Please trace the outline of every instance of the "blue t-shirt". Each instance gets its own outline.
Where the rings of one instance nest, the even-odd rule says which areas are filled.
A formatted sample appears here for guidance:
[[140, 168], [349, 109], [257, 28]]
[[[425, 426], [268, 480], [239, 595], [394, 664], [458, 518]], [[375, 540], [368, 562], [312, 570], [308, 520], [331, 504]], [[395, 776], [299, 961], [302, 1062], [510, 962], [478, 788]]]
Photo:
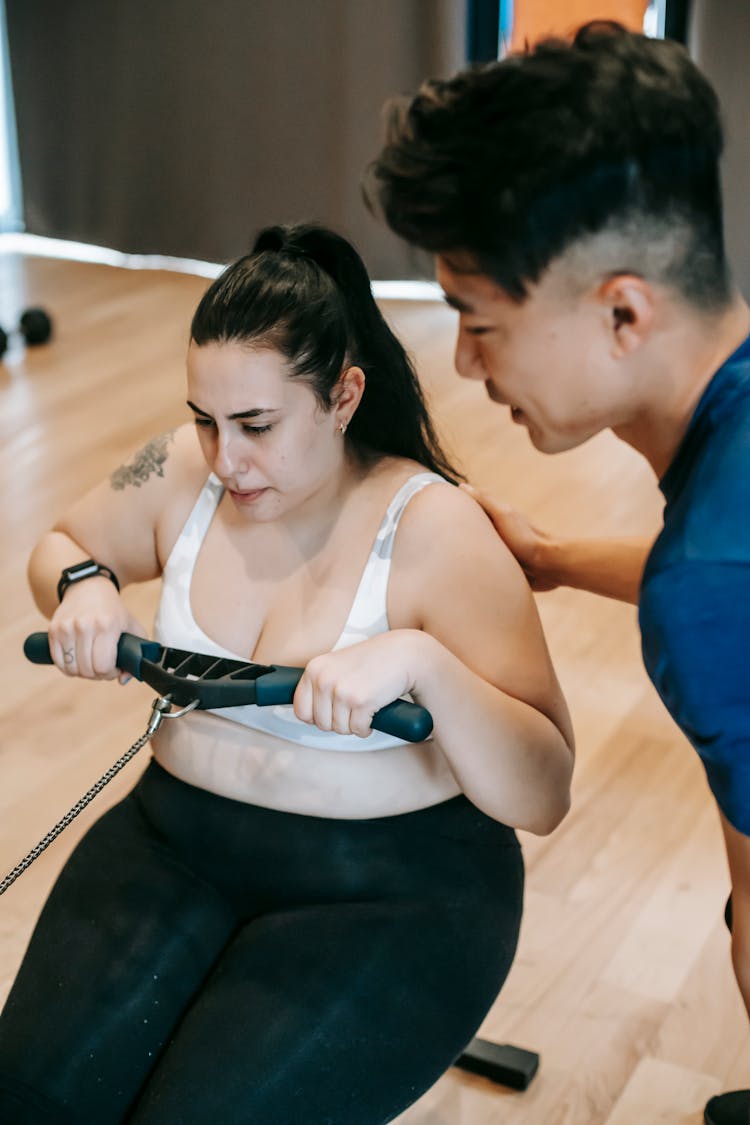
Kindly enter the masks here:
[[700, 400], [675, 457], [659, 485], [665, 495], [664, 527], [648, 558], [641, 589], [639, 609], [643, 657], [648, 672], [665, 705], [701, 757], [711, 789], [723, 814], [738, 831], [750, 836], [750, 336], [717, 371]]

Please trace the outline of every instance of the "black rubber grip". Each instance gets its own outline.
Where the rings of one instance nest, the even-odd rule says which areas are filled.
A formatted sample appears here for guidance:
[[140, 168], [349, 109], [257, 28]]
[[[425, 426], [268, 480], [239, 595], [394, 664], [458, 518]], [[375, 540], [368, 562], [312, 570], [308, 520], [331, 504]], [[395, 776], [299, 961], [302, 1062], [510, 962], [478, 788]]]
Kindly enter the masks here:
[[[120, 637], [117, 650], [117, 667], [121, 670], [129, 673], [138, 679], [142, 679], [141, 666], [143, 658], [157, 659], [161, 646], [156, 643], [124, 632]], [[37, 632], [28, 636], [24, 643], [24, 653], [28, 660], [36, 664], [53, 664], [49, 646], [49, 638], [47, 632]]]
[[49, 640], [47, 632], [37, 632], [28, 636], [24, 643], [24, 654], [29, 661], [35, 664], [51, 664], [53, 663], [49, 647]]
[[420, 742], [429, 737], [433, 728], [433, 721], [430, 712], [419, 705], [406, 700], [399, 699], [387, 705], [375, 713], [372, 722], [372, 728], [412, 742]]

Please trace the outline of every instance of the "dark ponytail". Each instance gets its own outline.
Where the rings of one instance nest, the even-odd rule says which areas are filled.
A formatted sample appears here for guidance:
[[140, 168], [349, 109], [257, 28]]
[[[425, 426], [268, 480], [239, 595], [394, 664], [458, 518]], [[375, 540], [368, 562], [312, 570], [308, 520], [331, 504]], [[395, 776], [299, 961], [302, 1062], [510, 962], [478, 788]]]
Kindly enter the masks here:
[[349, 242], [331, 231], [315, 225], [273, 226], [260, 232], [250, 253], [230, 266], [213, 282], [200, 302], [192, 321], [191, 338], [197, 345], [231, 341], [260, 344], [274, 348], [286, 358], [292, 375], [306, 379], [325, 411], [333, 408], [335, 387], [346, 366], [360, 366], [365, 373], [366, 384], [362, 399], [347, 428], [347, 438], [362, 455], [394, 455], [413, 459], [455, 483], [464, 477], [451, 465], [434, 430], [413, 365], [382, 316], [373, 297], [369, 277], [361, 259]]

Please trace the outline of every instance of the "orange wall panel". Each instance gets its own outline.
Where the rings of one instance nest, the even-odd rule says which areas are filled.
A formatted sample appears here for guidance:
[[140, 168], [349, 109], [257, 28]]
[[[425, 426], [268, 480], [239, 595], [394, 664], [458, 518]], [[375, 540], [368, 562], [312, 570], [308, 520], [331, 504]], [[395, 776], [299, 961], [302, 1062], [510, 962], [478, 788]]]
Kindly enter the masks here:
[[522, 49], [527, 41], [530, 45], [548, 35], [568, 35], [582, 24], [593, 19], [614, 19], [633, 30], [642, 31], [643, 19], [649, 0], [514, 0], [514, 10], [511, 49], [515, 50]]

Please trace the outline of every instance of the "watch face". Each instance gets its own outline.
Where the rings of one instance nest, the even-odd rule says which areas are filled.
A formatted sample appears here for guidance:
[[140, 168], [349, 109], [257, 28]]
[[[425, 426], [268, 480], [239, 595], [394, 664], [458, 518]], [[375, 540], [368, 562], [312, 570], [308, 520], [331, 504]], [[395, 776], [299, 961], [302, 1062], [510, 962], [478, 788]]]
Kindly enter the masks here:
[[91, 560], [87, 560], [63, 571], [64, 576], [71, 581], [76, 581], [95, 574], [99, 572], [99, 564]]
[[90, 559], [70, 567], [63, 569], [57, 587], [57, 591], [58, 601], [61, 601], [66, 589], [71, 585], [81, 580], [99, 573], [101, 569], [99, 565], [94, 560]]

